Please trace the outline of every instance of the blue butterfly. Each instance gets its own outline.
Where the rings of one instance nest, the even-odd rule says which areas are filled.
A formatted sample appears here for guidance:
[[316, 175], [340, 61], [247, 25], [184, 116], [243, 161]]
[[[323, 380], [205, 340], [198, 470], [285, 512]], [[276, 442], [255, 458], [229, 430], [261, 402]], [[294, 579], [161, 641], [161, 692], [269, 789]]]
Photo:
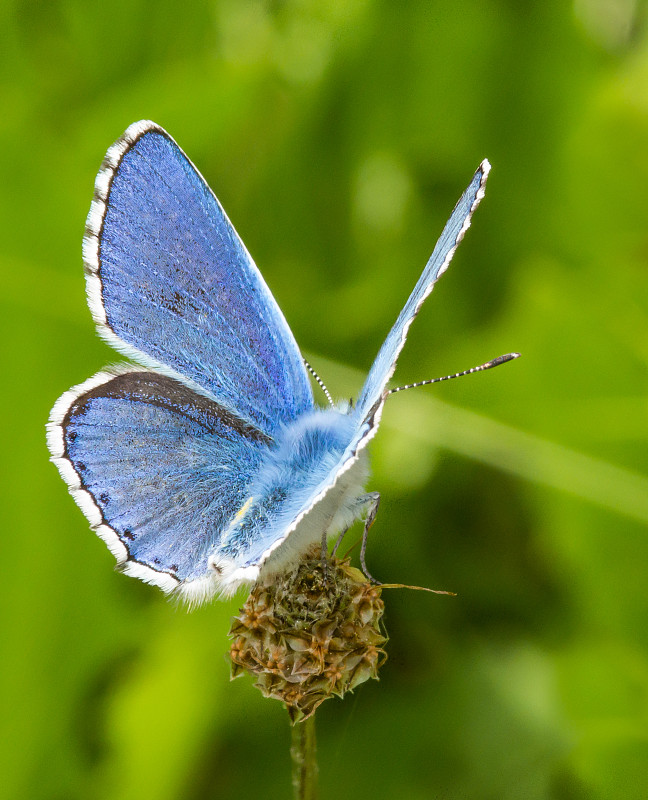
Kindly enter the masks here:
[[306, 364], [282, 313], [246, 249], [207, 183], [168, 133], [149, 120], [134, 123], [108, 151], [97, 177], [83, 243], [88, 302], [100, 336], [137, 364], [107, 368], [61, 395], [52, 410], [47, 428], [50, 453], [77, 504], [126, 572], [196, 605], [218, 594], [229, 595], [240, 586], [272, 578], [296, 563], [313, 544], [348, 527], [359, 516], [374, 516], [379, 495], [364, 492], [368, 474], [367, 445], [378, 429], [390, 379], [414, 317], [451, 260], [483, 195], [490, 164], [483, 161], [455, 208], [419, 280], [374, 361], [356, 405], [316, 406]]

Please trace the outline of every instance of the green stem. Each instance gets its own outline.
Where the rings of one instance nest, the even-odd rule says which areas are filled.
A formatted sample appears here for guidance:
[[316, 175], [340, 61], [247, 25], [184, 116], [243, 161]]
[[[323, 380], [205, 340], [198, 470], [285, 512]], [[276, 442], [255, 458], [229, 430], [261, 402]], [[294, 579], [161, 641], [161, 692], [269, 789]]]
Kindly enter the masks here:
[[316, 754], [315, 715], [313, 714], [302, 722], [292, 725], [291, 730], [291, 748], [293, 797], [297, 800], [317, 800], [318, 795], [317, 786], [318, 768]]

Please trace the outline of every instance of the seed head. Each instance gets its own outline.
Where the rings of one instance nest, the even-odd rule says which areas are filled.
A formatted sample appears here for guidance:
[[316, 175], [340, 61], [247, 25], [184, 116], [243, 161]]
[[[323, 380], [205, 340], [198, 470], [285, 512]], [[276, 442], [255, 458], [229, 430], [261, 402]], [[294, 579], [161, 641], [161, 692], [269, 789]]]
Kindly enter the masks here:
[[232, 662], [231, 677], [235, 678], [247, 671], [256, 677], [255, 684], [265, 696], [280, 700], [287, 706], [292, 723], [308, 718], [324, 700], [334, 695], [341, 696], [370, 678], [377, 678], [378, 669], [386, 659], [384, 648], [387, 638], [380, 622], [384, 609], [380, 587], [369, 582], [360, 570], [350, 566], [348, 560], [330, 559], [324, 571], [320, 553], [313, 553], [290, 572], [267, 585], [256, 585], [232, 623], [229, 635], [232, 639], [230, 654]]

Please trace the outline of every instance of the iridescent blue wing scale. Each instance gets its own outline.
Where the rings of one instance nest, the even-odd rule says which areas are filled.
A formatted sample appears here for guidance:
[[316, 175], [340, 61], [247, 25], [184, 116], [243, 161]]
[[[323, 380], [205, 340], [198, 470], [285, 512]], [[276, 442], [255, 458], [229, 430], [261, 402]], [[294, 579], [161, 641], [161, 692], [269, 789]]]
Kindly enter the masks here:
[[212, 191], [173, 139], [160, 127], [149, 121], [134, 123], [109, 150], [95, 182], [95, 194], [87, 222], [83, 248], [89, 305], [100, 334], [113, 346], [140, 363], [177, 378], [269, 435], [313, 407], [312, 391], [299, 349], [283, 316], [262, 277]]

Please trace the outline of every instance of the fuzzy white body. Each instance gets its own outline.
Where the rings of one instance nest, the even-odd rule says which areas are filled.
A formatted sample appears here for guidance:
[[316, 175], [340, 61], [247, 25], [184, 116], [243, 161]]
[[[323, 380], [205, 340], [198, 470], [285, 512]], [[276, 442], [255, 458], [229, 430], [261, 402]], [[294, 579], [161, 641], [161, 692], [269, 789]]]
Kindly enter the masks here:
[[290, 534], [277, 548], [272, 551], [259, 570], [258, 579], [266, 583], [279, 573], [293, 567], [310, 547], [321, 543], [323, 535], [332, 537], [347, 529], [364, 511], [365, 484], [369, 476], [367, 451], [363, 450], [357, 459], [345, 473], [341, 475], [337, 482], [300, 520]]
[[[249, 487], [250, 495], [238, 514], [221, 536], [221, 544], [208, 560], [218, 594], [231, 595], [237, 588], [260, 580], [266, 582], [295, 565], [311, 547], [345, 530], [365, 511], [367, 499], [364, 488], [369, 475], [368, 457], [365, 447], [374, 432], [368, 430], [365, 437], [357, 437], [357, 424], [346, 407], [318, 410], [300, 419], [286, 429], [279, 445], [271, 453], [257, 480]], [[249, 526], [255, 533], [254, 538], [265, 538], [266, 527], [270, 532], [268, 545], [259, 556], [253, 555], [252, 563], [245, 563], [245, 529]], [[194, 588], [200, 592], [202, 581], [188, 583], [182, 590], [186, 596]], [[282, 491], [286, 498], [282, 504], [274, 501], [277, 491]], [[259, 515], [265, 515], [265, 523], [259, 528]]]

